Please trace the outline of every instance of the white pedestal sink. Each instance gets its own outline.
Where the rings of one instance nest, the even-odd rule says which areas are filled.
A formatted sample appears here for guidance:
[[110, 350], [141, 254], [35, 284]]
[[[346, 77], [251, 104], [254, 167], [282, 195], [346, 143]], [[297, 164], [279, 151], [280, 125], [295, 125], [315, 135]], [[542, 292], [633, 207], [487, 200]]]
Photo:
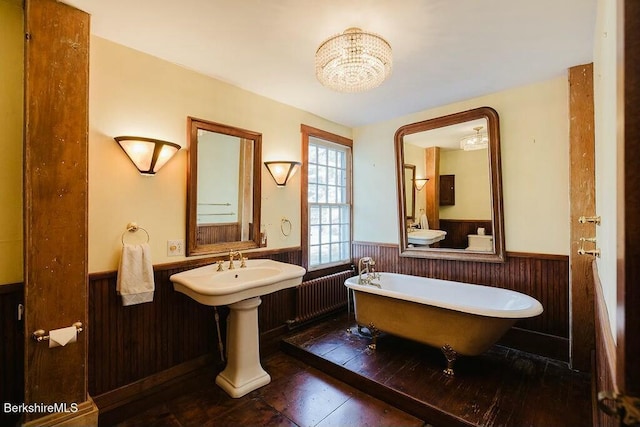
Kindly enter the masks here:
[[236, 268], [219, 272], [216, 265], [209, 265], [175, 274], [170, 277], [176, 291], [183, 293], [203, 304], [214, 306], [228, 305], [230, 309], [228, 321], [229, 325], [227, 341], [227, 366], [216, 378], [216, 383], [232, 397], [237, 398], [269, 383], [271, 379], [268, 373], [264, 371], [260, 363], [259, 346], [258, 307], [261, 302], [260, 296], [299, 285], [306, 270], [299, 266], [266, 259], [246, 260], [246, 268], [240, 268], [238, 261]]

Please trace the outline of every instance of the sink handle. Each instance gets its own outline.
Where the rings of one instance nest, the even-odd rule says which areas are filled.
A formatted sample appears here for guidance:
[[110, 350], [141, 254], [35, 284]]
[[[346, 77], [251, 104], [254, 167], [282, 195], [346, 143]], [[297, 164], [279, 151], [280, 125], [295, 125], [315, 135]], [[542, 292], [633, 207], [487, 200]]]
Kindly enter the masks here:
[[220, 260], [216, 262], [217, 266], [218, 266], [216, 271], [221, 272], [219, 271], [223, 271], [223, 262], [224, 261]]

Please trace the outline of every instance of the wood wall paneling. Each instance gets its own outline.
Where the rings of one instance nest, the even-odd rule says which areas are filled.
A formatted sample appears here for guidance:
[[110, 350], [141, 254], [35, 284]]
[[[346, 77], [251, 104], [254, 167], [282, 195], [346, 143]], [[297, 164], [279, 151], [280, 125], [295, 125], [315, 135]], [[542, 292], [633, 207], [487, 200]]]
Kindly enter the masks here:
[[225, 224], [206, 224], [197, 226], [196, 236], [197, 244], [200, 245], [204, 245], [221, 242], [234, 242], [242, 240], [241, 237], [241, 228], [240, 223], [236, 222], [237, 223]]
[[[425, 157], [426, 177], [429, 179], [425, 186], [426, 208], [426, 214], [430, 228], [435, 229], [439, 229], [439, 209], [440, 187], [440, 175], [439, 171], [440, 159], [440, 147], [429, 147], [425, 149]], [[416, 212], [418, 220], [422, 212]]]
[[[189, 260], [154, 267], [155, 292], [153, 302], [125, 307], [116, 293], [117, 272], [94, 273], [89, 276], [89, 319], [92, 326], [89, 336], [89, 358], [88, 365], [89, 391], [100, 408], [123, 399], [119, 397], [117, 390], [122, 388], [121, 394], [128, 395], [127, 386], [164, 373], [172, 369], [181, 374], [185, 373], [177, 368], [196, 359], [209, 360], [213, 366], [212, 375], [222, 367], [213, 307], [205, 306], [174, 290], [169, 278], [174, 273], [213, 263], [215, 258]], [[286, 321], [294, 317], [295, 301], [295, 290], [286, 290], [265, 296], [259, 310], [260, 331], [267, 339], [286, 333]], [[268, 258], [300, 265], [300, 248], [290, 250], [252, 252], [251, 257]], [[222, 341], [225, 343], [227, 307], [219, 307]], [[149, 380], [136, 388], [158, 385], [158, 381]], [[270, 349], [276, 348], [270, 340]], [[171, 375], [167, 374], [165, 379], [170, 379]]]
[[[3, 343], [0, 347], [0, 365], [1, 369], [0, 380], [0, 403], [7, 403], [18, 404], [24, 402], [24, 380], [23, 376], [24, 364], [24, 335], [23, 322], [18, 320], [17, 309], [24, 301], [22, 283], [13, 285], [0, 285], [0, 334]], [[15, 425], [20, 415], [0, 410], [0, 425]]]
[[[89, 55], [89, 15], [55, 0], [26, 1], [25, 12], [27, 39], [26, 44], [25, 89], [24, 206], [25, 244], [25, 347], [25, 403], [81, 403], [86, 401], [87, 309], [86, 281], [87, 277], [87, 166]], [[50, 349], [46, 342], [37, 343], [30, 338], [31, 332], [38, 329], [49, 330], [71, 326], [76, 321], [84, 322], [85, 330], [73, 345]], [[26, 420], [37, 419], [41, 414], [26, 414]]]
[[439, 242], [439, 247], [450, 248], [465, 249], [468, 245], [468, 234], [477, 234], [477, 229], [481, 227], [485, 228], [485, 233], [489, 235], [493, 234], [492, 229], [492, 220], [462, 220], [440, 219], [440, 225], [439, 229], [446, 231], [447, 233], [446, 237], [443, 241]]
[[[594, 256], [586, 255], [578, 255], [577, 251], [581, 245], [578, 239], [596, 237], [595, 224], [591, 223], [581, 224], [577, 221], [580, 216], [595, 216], [595, 160], [593, 82], [593, 64], [587, 64], [569, 68], [570, 124], [570, 195], [571, 249], [570, 254], [571, 276], [570, 290], [572, 311], [571, 316], [571, 360], [573, 368], [584, 371], [589, 371], [591, 364], [591, 352], [594, 348], [594, 301], [591, 262]], [[585, 249], [593, 249], [598, 244], [584, 242]]]

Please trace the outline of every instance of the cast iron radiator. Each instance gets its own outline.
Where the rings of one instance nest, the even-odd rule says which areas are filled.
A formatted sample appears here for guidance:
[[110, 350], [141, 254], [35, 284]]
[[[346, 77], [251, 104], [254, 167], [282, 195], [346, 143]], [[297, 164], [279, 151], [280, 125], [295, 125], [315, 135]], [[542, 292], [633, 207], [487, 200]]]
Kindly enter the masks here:
[[340, 272], [310, 280], [304, 282], [296, 288], [297, 292], [296, 297], [296, 317], [288, 322], [290, 327], [303, 323], [347, 306], [347, 289], [344, 284], [345, 280], [355, 275], [352, 269]]

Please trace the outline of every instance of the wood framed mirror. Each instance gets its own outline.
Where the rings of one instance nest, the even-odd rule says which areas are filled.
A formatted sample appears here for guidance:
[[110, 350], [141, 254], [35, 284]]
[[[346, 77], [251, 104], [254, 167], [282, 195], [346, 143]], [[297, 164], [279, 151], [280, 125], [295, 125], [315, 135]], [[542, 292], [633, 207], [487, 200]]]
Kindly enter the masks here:
[[[395, 135], [395, 146], [398, 193], [398, 208], [400, 247], [400, 256], [492, 262], [503, 262], [505, 257], [504, 230], [499, 121], [498, 113], [490, 107], [482, 107], [399, 127]], [[408, 172], [428, 179], [426, 185], [419, 191], [409, 185]], [[415, 219], [411, 219], [406, 207], [414, 197]], [[406, 164], [415, 165], [415, 170], [407, 171]]]
[[187, 211], [187, 255], [190, 256], [256, 248], [260, 246], [261, 158], [261, 147], [262, 135], [259, 133], [209, 121], [188, 117]]

